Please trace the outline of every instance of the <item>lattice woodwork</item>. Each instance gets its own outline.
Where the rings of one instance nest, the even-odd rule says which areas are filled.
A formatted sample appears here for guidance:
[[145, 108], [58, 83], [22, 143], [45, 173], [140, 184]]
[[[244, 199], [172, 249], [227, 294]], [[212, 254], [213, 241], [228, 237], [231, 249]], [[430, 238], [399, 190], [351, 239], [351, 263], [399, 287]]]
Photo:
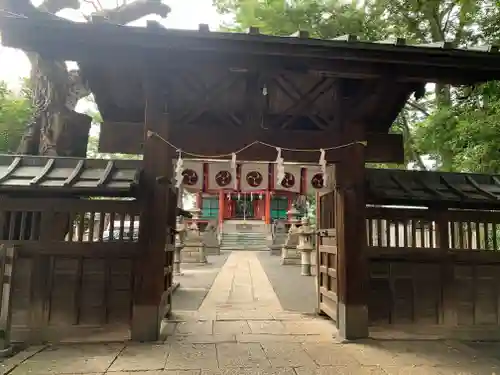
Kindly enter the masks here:
[[367, 255], [370, 260], [370, 294], [369, 313], [372, 324], [403, 325], [407, 324], [430, 325], [439, 325], [444, 327], [469, 326], [487, 327], [500, 325], [500, 252], [499, 239], [500, 212], [491, 211], [449, 210], [367, 207]]
[[338, 307], [337, 306], [337, 272], [338, 266], [336, 232], [334, 225], [334, 191], [320, 197], [320, 214], [318, 222], [319, 231], [318, 238], [317, 273], [318, 283], [318, 310], [327, 315], [333, 320], [337, 322]]
[[334, 115], [330, 108], [333, 108], [332, 98], [336, 99], [333, 94], [334, 87], [337, 82], [332, 78], [324, 77], [318, 77], [316, 82], [311, 83], [310, 77], [305, 81], [305, 76], [286, 74], [282, 73], [273, 77], [269, 84], [269, 90], [271, 99], [270, 108], [270, 112], [278, 114], [276, 122], [272, 127], [284, 129], [289, 128], [294, 128], [294, 123], [301, 118], [308, 118], [317, 129], [324, 130], [328, 128], [334, 119]]

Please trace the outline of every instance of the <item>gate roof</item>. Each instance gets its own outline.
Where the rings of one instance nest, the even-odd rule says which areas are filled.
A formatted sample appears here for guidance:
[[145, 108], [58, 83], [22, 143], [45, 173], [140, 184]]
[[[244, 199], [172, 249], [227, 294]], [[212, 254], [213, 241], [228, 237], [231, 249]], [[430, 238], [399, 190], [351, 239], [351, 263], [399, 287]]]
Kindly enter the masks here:
[[[101, 144], [110, 146], [102, 152], [139, 152], [142, 140], [145, 108], [143, 81], [144, 70], [153, 68], [155, 80], [166, 89], [163, 94], [173, 124], [171, 136], [176, 142], [176, 146], [185, 150], [224, 153], [247, 144], [256, 137], [282, 147], [294, 148], [298, 142], [303, 148], [318, 149], [337, 145], [340, 129], [350, 123], [365, 123], [367, 133], [387, 133], [394, 120], [411, 95], [422, 96], [426, 82], [469, 84], [500, 78], [500, 55], [496, 47], [458, 49], [447, 43], [431, 45], [409, 45], [402, 39], [374, 42], [363, 42], [351, 35], [327, 41], [315, 39], [302, 32], [298, 36], [280, 37], [259, 34], [258, 29], [251, 29], [248, 34], [211, 32], [203, 25], [196, 31], [166, 29], [152, 21], [144, 28], [111, 24], [99, 18], [89, 23], [76, 23], [62, 19], [38, 20], [31, 18], [2, 18], [2, 44], [40, 53], [53, 59], [77, 61], [93, 93], [104, 122]], [[383, 140], [373, 154], [377, 156], [401, 143], [399, 138], [394, 146]], [[247, 159], [271, 160], [258, 149]], [[394, 161], [393, 155], [368, 161]], [[299, 158], [285, 156], [285, 160], [312, 161]]]
[[458, 208], [467, 209], [500, 209], [500, 176], [482, 174], [427, 171], [415, 171], [380, 169], [367, 169], [366, 184], [367, 203], [387, 205], [397, 205]]

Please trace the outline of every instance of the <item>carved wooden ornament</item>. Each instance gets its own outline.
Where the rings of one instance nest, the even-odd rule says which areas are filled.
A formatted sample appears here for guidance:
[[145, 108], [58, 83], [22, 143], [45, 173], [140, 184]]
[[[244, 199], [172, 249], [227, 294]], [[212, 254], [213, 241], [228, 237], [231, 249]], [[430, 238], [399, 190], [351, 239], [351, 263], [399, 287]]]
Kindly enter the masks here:
[[263, 177], [261, 173], [257, 171], [252, 171], [246, 174], [246, 180], [249, 186], [253, 187], [257, 187], [261, 185], [263, 181]]
[[196, 185], [199, 179], [199, 177], [197, 173], [192, 169], [186, 169], [182, 172], [183, 180], [183, 184], [187, 185], [188, 186], [192, 186]]
[[311, 180], [311, 184], [313, 188], [317, 189], [321, 189], [324, 187], [324, 183], [323, 176], [321, 173], [315, 173]]
[[295, 183], [295, 177], [292, 173], [288, 172], [285, 172], [285, 176], [282, 180], [281, 182], [281, 186], [287, 189], [294, 187]]
[[223, 187], [224, 187], [230, 184], [232, 180], [232, 176], [230, 172], [226, 170], [222, 170], [217, 173], [215, 177], [215, 180], [218, 186]]

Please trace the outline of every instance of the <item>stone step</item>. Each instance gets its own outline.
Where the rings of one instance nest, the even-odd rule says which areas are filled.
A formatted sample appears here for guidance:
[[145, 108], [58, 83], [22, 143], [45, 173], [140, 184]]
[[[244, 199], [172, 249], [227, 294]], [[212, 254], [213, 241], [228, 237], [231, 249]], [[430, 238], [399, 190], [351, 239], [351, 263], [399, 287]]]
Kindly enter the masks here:
[[222, 241], [242, 242], [267, 242], [267, 239], [265, 238], [254, 238], [236, 237], [222, 237]]
[[268, 234], [264, 232], [243, 232], [234, 230], [233, 232], [222, 233], [221, 244], [221, 250], [243, 250], [260, 251], [264, 251], [268, 250], [268, 239], [267, 241]]
[[227, 250], [240, 250], [259, 251], [269, 251], [268, 247], [262, 246], [222, 246], [221, 244], [221, 249], [222, 251]]
[[225, 242], [244, 243], [266, 243], [269, 242], [265, 239], [261, 239], [237, 238], [222, 238], [222, 241], [220, 242]]

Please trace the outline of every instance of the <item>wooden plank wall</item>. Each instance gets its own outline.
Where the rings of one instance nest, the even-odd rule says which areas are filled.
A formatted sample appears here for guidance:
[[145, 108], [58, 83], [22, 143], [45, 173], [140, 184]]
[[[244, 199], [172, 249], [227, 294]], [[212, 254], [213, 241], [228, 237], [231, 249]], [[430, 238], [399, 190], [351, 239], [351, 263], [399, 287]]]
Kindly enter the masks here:
[[406, 324], [454, 326], [477, 326], [500, 325], [500, 212], [458, 211], [441, 211], [371, 207], [367, 209], [367, 228], [368, 246], [367, 250], [370, 261], [370, 295], [369, 312], [372, 325], [385, 324], [393, 325]]
[[0, 216], [4, 223], [0, 231], [0, 243], [14, 247], [18, 257], [14, 272], [12, 309], [13, 341], [35, 342], [48, 341], [57, 341], [84, 329], [114, 325], [128, 326], [131, 318], [134, 276], [134, 260], [139, 248], [137, 244], [138, 208], [136, 201], [63, 199], [53, 200], [32, 200], [0, 199]]

